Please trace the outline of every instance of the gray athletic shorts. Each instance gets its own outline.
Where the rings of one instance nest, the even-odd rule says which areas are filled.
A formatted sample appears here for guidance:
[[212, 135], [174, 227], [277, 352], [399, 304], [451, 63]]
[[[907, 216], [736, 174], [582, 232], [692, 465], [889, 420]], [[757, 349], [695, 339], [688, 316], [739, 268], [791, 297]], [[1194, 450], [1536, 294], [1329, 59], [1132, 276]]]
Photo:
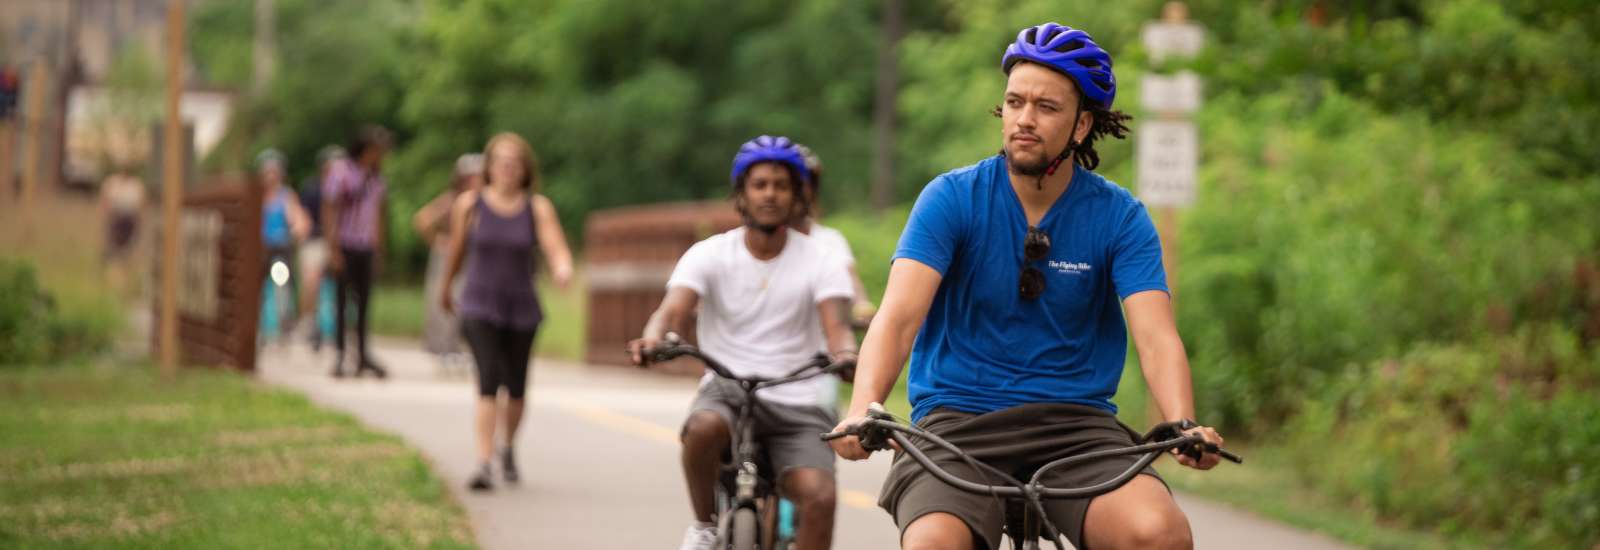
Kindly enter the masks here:
[[[977, 459], [1026, 482], [1040, 465], [1064, 457], [1107, 448], [1128, 447], [1139, 436], [1106, 410], [1076, 404], [1030, 404], [979, 415], [945, 408], [936, 409], [917, 422], [918, 426], [940, 436]], [[986, 542], [989, 549], [999, 549], [1004, 517], [993, 496], [965, 493], [936, 478], [905, 453], [897, 453], [881, 491], [879, 505], [891, 514], [902, 531], [919, 517], [936, 512], [947, 512], [965, 521], [977, 542]], [[1086, 487], [1115, 477], [1138, 461], [1134, 455], [1104, 458], [1068, 468], [1055, 469], [1042, 480], [1047, 487], [1063, 488]], [[1082, 535], [1089, 499], [1044, 501], [1052, 521], [1075, 547], [1083, 548]], [[1001, 484], [970, 468], [964, 461], [924, 440], [917, 446], [946, 470], [959, 477], [979, 483]], [[1141, 473], [1160, 479], [1153, 468], [1147, 467]]]
[[[834, 411], [817, 406], [795, 406], [762, 401], [754, 409], [755, 420], [754, 433], [767, 453], [778, 478], [790, 468], [813, 468], [833, 472], [835, 467], [835, 454], [827, 443], [821, 440], [820, 435], [833, 430], [838, 421]], [[731, 430], [734, 426], [733, 420], [746, 396], [737, 383], [717, 378], [701, 387], [691, 407], [691, 415], [697, 411], [711, 411], [721, 416]]]

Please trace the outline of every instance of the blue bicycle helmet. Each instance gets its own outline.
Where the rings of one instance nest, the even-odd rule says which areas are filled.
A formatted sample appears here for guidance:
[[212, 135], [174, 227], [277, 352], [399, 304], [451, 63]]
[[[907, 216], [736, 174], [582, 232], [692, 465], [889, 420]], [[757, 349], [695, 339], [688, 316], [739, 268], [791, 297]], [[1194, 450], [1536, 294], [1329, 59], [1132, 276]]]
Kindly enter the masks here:
[[1087, 98], [1110, 110], [1117, 90], [1110, 54], [1097, 45], [1086, 32], [1052, 22], [1023, 29], [1018, 35], [1015, 42], [1007, 47], [1002, 60], [1002, 69], [1007, 75], [1017, 63], [1024, 60], [1039, 63], [1065, 74], [1074, 80]]
[[796, 144], [786, 137], [761, 135], [743, 144], [734, 158], [731, 174], [731, 184], [737, 186], [740, 177], [753, 165], [764, 162], [779, 162], [791, 167], [802, 181], [808, 181], [811, 176], [803, 156]]

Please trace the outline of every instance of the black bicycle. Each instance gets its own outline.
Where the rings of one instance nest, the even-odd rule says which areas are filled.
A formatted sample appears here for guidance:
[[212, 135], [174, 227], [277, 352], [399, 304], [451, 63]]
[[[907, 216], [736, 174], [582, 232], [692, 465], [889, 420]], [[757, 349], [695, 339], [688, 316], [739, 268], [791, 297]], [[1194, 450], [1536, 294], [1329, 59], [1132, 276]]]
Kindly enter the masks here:
[[685, 356], [697, 359], [718, 376], [738, 383], [746, 395], [731, 426], [732, 441], [730, 461], [724, 462], [716, 489], [714, 521], [717, 527], [719, 548], [735, 550], [774, 549], [781, 550], [791, 547], [795, 523], [790, 505], [778, 497], [771, 467], [754, 433], [754, 407], [761, 406], [754, 393], [759, 389], [845, 371], [854, 367], [854, 361], [832, 363], [820, 355], [803, 366], [778, 378], [740, 377], [695, 347], [672, 339], [647, 353], [652, 362], [662, 362]]
[[[1214, 453], [1237, 464], [1242, 464], [1242, 458], [1206, 441], [1199, 434], [1182, 434], [1183, 427], [1177, 421], [1158, 424], [1142, 437], [1140, 443], [1126, 448], [1100, 450], [1055, 460], [1040, 467], [1026, 483], [971, 457], [954, 445], [926, 430], [898, 422], [881, 407], [875, 406], [868, 412], [867, 419], [845, 431], [822, 434], [824, 441], [851, 435], [860, 436], [862, 447], [871, 452], [890, 448], [890, 440], [941, 481], [966, 492], [1003, 499], [1007, 505], [1002, 509], [1006, 518], [1004, 530], [1017, 550], [1039, 550], [1039, 538], [1049, 539], [1057, 550], [1066, 550], [1060, 532], [1049, 519], [1043, 507], [1043, 500], [1089, 498], [1113, 491], [1131, 480], [1163, 453], [1173, 449], [1198, 460], [1203, 452]], [[1040, 480], [1050, 471], [1098, 458], [1124, 455], [1141, 455], [1133, 465], [1115, 477], [1090, 486], [1078, 488], [1052, 488], [1044, 486]], [[926, 440], [958, 457], [971, 467], [1003, 481], [1005, 485], [988, 485], [960, 478], [939, 466], [912, 442], [908, 434]]]

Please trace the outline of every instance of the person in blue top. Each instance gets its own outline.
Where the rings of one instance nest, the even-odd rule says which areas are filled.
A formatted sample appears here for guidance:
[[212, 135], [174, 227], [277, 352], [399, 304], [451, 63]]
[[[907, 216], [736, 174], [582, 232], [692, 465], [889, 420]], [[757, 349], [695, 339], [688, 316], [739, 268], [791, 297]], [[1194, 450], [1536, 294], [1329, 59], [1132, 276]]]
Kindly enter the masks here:
[[[1083, 31], [1051, 23], [1023, 29], [1001, 58], [1007, 79], [1003, 102], [994, 112], [1002, 121], [1002, 153], [937, 177], [921, 192], [899, 241], [881, 307], [864, 340], [850, 406], [837, 432], [861, 422], [869, 406], [887, 397], [910, 354], [909, 393], [915, 422], [1002, 471], [1025, 473], [1060, 457], [1133, 444], [1136, 433], [1116, 420], [1113, 399], [1124, 366], [1128, 333], [1132, 334], [1146, 380], [1166, 421], [1194, 418], [1190, 371], [1173, 317], [1158, 237], [1145, 207], [1127, 191], [1095, 173], [1098, 139], [1126, 137], [1128, 116], [1111, 109], [1116, 89], [1110, 56]], [[1192, 546], [1188, 522], [1153, 468], [1121, 488], [1093, 499], [1049, 501], [1049, 518], [1077, 548], [1187, 548]], [[898, 456], [880, 494], [880, 505], [897, 520], [905, 548], [998, 548], [1004, 517], [993, 498], [964, 493], [933, 477], [904, 455]], [[1129, 467], [1135, 458], [1114, 456], [1047, 477], [1047, 486], [1076, 487], [1107, 479]], [[973, 481], [986, 478], [949, 454], [929, 453], [948, 470]], [[839, 456], [856, 461], [868, 455], [853, 435], [831, 442]], [[1215, 466], [1218, 456], [1205, 453], [1198, 461], [1179, 455], [1178, 463], [1203, 470]], [[1185, 425], [1217, 445], [1224, 443], [1214, 430], [1190, 422]]]
[[294, 245], [307, 237], [310, 229], [310, 221], [295, 192], [283, 184], [286, 170], [285, 157], [275, 149], [267, 149], [258, 155], [256, 160], [258, 179], [263, 188], [262, 221], [262, 238], [269, 258], [277, 257], [286, 258], [290, 256]]

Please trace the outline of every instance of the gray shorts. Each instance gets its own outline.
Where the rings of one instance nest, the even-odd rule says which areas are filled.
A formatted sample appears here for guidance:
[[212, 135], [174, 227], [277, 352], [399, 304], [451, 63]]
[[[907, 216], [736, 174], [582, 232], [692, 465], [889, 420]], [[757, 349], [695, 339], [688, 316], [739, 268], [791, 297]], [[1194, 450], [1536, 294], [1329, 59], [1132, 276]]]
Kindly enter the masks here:
[[[1139, 436], [1110, 413], [1094, 407], [1071, 404], [1030, 404], [980, 415], [944, 408], [936, 409], [925, 416], [917, 425], [940, 436], [980, 461], [1026, 481], [1038, 467], [1056, 459], [1102, 449], [1131, 446]], [[973, 532], [975, 542], [986, 542], [989, 549], [999, 549], [1004, 517], [992, 496], [967, 493], [936, 479], [905, 453], [897, 453], [881, 492], [879, 505], [891, 514], [902, 531], [919, 517], [936, 512], [947, 512], [963, 520]], [[1115, 477], [1138, 461], [1134, 455], [1104, 458], [1073, 467], [1054, 470], [1043, 479], [1045, 486], [1059, 488], [1086, 487]], [[1075, 547], [1082, 548], [1083, 527], [1090, 499], [1044, 501], [1051, 520]], [[970, 468], [963, 460], [924, 441], [917, 446], [939, 465], [956, 476], [979, 483], [1001, 484]], [[1152, 468], [1147, 467], [1141, 473], [1161, 479]]]
[[[755, 417], [754, 434], [766, 452], [778, 477], [791, 468], [814, 468], [833, 473], [835, 466], [835, 455], [830, 446], [820, 438], [820, 434], [832, 431], [838, 421], [834, 411], [817, 406], [796, 406], [762, 401], [753, 408]], [[701, 387], [691, 407], [691, 415], [696, 411], [711, 411], [721, 416], [731, 430], [734, 426], [733, 420], [746, 396], [736, 383], [717, 378]]]

